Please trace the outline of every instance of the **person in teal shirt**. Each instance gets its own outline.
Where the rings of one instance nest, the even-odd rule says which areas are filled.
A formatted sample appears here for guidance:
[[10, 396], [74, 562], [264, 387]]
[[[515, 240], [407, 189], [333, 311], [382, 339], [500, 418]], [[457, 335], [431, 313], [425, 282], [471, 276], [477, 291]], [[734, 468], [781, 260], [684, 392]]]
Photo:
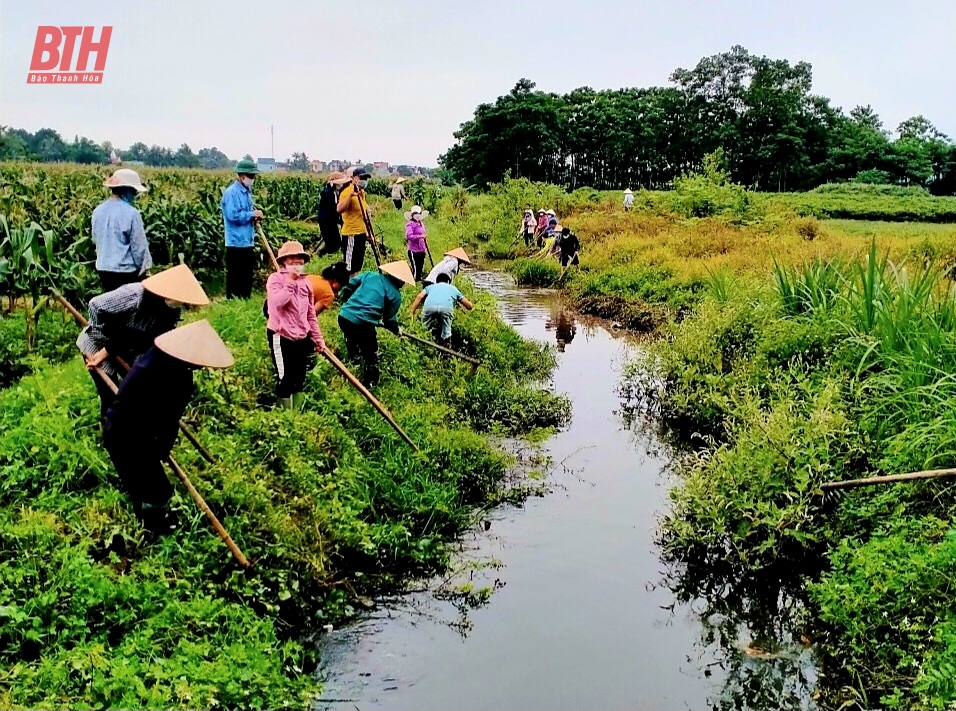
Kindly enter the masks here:
[[379, 383], [380, 370], [376, 327], [380, 324], [397, 335], [401, 335], [397, 317], [402, 301], [400, 290], [404, 284], [414, 284], [415, 280], [407, 263], [400, 261], [381, 265], [379, 273], [368, 271], [358, 273], [338, 293], [344, 302], [339, 311], [338, 322], [346, 342], [349, 360], [362, 360], [363, 368], [361, 380], [366, 387], [373, 387]]
[[451, 335], [451, 325], [455, 304], [461, 304], [466, 310], [471, 310], [473, 305], [461, 292], [458, 288], [453, 285], [448, 274], [442, 273], [437, 275], [437, 283], [427, 286], [414, 300], [411, 309], [412, 316], [416, 313], [419, 307], [424, 303], [423, 320], [439, 343], [447, 347], [450, 343]]

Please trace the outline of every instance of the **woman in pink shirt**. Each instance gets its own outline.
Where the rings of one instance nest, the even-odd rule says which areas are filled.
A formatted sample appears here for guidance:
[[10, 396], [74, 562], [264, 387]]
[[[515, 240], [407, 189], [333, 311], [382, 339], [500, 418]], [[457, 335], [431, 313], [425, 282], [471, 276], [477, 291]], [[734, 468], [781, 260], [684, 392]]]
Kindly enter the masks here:
[[317, 322], [311, 284], [302, 274], [303, 266], [310, 258], [299, 241], [288, 241], [283, 244], [277, 255], [279, 270], [270, 276], [266, 285], [268, 314], [267, 334], [271, 355], [278, 379], [276, 393], [280, 406], [288, 408], [299, 408], [304, 398], [303, 392], [306, 374], [313, 363], [312, 354], [324, 352], [325, 342]]
[[422, 220], [428, 213], [423, 211], [420, 206], [416, 205], [405, 215], [408, 222], [406, 226], [406, 239], [408, 247], [409, 259], [413, 275], [416, 281], [422, 281], [425, 275], [424, 264], [427, 248], [426, 242], [427, 234]]

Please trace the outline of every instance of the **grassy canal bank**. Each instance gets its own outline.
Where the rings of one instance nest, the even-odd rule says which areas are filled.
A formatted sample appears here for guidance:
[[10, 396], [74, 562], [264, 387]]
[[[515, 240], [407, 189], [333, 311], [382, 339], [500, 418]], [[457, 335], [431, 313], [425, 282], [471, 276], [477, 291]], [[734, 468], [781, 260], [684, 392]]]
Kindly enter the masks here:
[[[78, 330], [65, 314], [41, 311], [31, 352], [25, 350], [23, 311], [6, 312], [0, 322], [6, 387], [0, 391], [0, 704], [5, 708], [308, 708], [317, 692], [314, 634], [353, 615], [378, 593], [399, 590], [408, 579], [441, 570], [449, 562], [450, 543], [473, 522], [474, 509], [520, 494], [509, 490], [512, 458], [495, 443], [500, 436], [537, 435], [566, 421], [570, 405], [541, 386], [555, 364], [547, 348], [527, 342], [499, 320], [494, 298], [474, 291], [465, 278], [461, 286], [477, 307], [454, 320], [453, 347], [484, 361], [473, 378], [469, 366], [382, 333], [383, 380], [375, 392], [423, 452], [417, 456], [331, 366], [322, 360], [308, 379], [303, 413], [274, 408], [274, 379], [265, 340], [260, 297], [246, 303], [217, 301], [188, 319], [208, 317], [236, 356], [236, 366], [226, 371], [196, 373], [197, 392], [185, 417], [218, 463], [206, 466], [187, 443], [179, 442], [175, 455], [254, 567], [242, 572], [181, 487], [173, 501], [182, 522], [176, 534], [152, 542], [138, 525], [100, 441], [97, 401], [92, 382], [71, 344]], [[334, 310], [322, 315], [321, 324], [331, 347], [345, 353]], [[406, 311], [414, 290], [406, 289], [402, 327], [424, 334]], [[312, 226], [286, 222], [285, 234], [314, 235]], [[431, 247], [439, 252], [455, 245], [436, 229]]]
[[[660, 539], [668, 558], [683, 565], [691, 598], [706, 593], [712, 610], [743, 609], [750, 619], [778, 616], [781, 584], [802, 602], [799, 627], [806, 641], [815, 645], [822, 661], [818, 703], [829, 708], [951, 708], [956, 701], [956, 617], [952, 605], [956, 550], [956, 486], [951, 479], [880, 486], [824, 495], [819, 485], [827, 481], [956, 466], [956, 300], [950, 272], [956, 260], [956, 228], [948, 225], [819, 220], [789, 212], [731, 185], [697, 186], [715, 209], [702, 219], [678, 208], [695, 195], [676, 191], [669, 210], [648, 202], [628, 215], [600, 199], [589, 207], [567, 204], [559, 216], [583, 239], [582, 265], [560, 281], [558, 264], [518, 257], [510, 268], [521, 283], [562, 286], [578, 308], [660, 336], [649, 342], [650, 357], [632, 365], [624, 386], [659, 416], [672, 438], [682, 442], [670, 512], [661, 523]], [[504, 237], [491, 239], [491, 252], [506, 251]], [[775, 648], [772, 630], [763, 646]]]

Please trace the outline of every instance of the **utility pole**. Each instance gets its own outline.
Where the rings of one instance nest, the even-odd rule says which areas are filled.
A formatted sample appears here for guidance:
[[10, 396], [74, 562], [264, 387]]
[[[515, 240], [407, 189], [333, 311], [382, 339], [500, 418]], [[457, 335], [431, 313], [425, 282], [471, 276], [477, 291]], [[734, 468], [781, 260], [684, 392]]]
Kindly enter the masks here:
[[272, 125], [270, 126], [271, 140], [271, 157], [274, 161], [274, 126]]

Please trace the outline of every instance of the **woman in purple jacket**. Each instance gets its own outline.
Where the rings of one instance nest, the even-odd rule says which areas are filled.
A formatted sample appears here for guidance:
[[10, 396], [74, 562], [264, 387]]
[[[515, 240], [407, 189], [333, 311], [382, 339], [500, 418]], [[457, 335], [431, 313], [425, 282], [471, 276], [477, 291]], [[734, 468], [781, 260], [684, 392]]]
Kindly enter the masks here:
[[422, 220], [428, 213], [423, 211], [421, 207], [416, 205], [404, 216], [408, 219], [405, 232], [412, 272], [416, 281], [422, 281], [425, 275], [424, 264], [427, 248], [426, 240], [427, 234]]

